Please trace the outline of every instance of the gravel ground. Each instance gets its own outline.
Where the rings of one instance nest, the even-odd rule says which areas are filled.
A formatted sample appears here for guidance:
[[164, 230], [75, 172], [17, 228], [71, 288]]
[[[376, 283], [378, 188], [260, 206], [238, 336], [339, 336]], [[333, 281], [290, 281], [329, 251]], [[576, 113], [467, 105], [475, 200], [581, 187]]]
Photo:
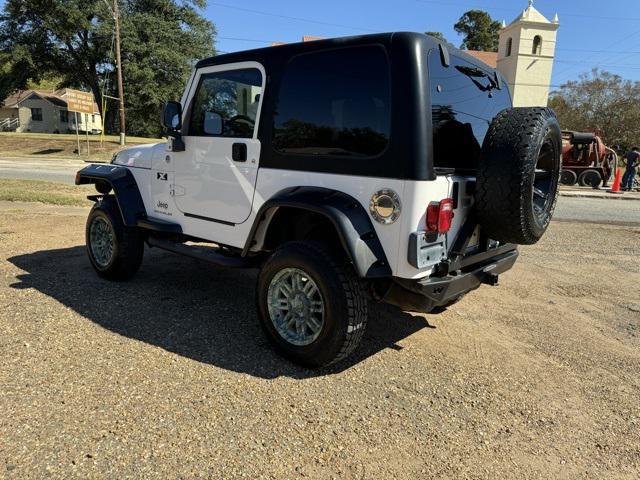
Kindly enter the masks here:
[[639, 478], [640, 472], [640, 266], [639, 253], [640, 227], [555, 222], [539, 245], [523, 248], [516, 268], [501, 277], [500, 287], [482, 287], [442, 314], [424, 317], [381, 306], [374, 308], [368, 331], [355, 358], [331, 370], [309, 372], [276, 357], [260, 332], [253, 307], [255, 271], [223, 270], [165, 253], [149, 253], [139, 274], [132, 282], [113, 285], [94, 276], [83, 250], [84, 209], [46, 209], [25, 208], [22, 213], [2, 211], [0, 226], [0, 478], [323, 478], [488, 478]]

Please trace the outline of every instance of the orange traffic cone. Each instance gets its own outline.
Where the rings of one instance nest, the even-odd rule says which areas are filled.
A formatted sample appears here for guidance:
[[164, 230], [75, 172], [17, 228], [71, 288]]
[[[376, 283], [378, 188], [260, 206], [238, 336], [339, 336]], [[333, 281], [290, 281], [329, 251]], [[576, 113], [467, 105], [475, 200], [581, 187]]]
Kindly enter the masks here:
[[608, 193], [615, 193], [620, 194], [620, 188], [622, 172], [620, 168], [618, 168], [615, 173], [614, 181], [611, 190], [608, 191]]

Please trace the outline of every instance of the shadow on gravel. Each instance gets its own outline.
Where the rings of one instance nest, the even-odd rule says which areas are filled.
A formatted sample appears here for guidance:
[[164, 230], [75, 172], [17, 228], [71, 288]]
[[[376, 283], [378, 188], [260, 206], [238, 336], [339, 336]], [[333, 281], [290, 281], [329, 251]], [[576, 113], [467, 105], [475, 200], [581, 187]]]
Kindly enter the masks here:
[[256, 270], [236, 270], [220, 268], [156, 250], [146, 250], [143, 265], [136, 277], [125, 283], [108, 282], [97, 277], [90, 265], [82, 246], [63, 249], [47, 250], [13, 257], [8, 260], [26, 273], [17, 276], [19, 282], [12, 284], [13, 288], [38, 290], [88, 319], [118, 334], [154, 345], [188, 358], [226, 369], [263, 378], [283, 376], [299, 379], [338, 373], [386, 348], [400, 349], [396, 342], [429, 325], [423, 317], [411, 315], [385, 305], [374, 305], [370, 314], [368, 329], [360, 347], [349, 359], [331, 368], [315, 370], [301, 368], [279, 357], [270, 347], [259, 326], [254, 305]]

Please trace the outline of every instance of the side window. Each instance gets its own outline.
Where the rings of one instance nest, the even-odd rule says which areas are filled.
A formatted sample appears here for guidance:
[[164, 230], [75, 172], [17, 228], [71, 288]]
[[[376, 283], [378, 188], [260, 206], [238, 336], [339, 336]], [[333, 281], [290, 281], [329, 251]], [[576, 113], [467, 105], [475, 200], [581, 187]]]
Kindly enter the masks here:
[[217, 136], [239, 138], [252, 138], [254, 131], [260, 98], [262, 93], [262, 74], [258, 69], [252, 68], [205, 74], [201, 76], [197, 90], [193, 98], [188, 132], [189, 136]]
[[42, 109], [40, 108], [31, 108], [31, 112], [32, 120], [35, 121], [41, 121], [43, 120], [42, 113]]
[[388, 62], [382, 47], [366, 46], [303, 54], [293, 58], [287, 66], [281, 82], [274, 118], [273, 144], [276, 150], [285, 154], [300, 154], [305, 155], [370, 157], [383, 153], [389, 141], [390, 131], [390, 86]]
[[448, 68], [442, 66], [438, 52], [434, 50], [429, 55], [429, 70], [433, 132], [434, 162], [435, 167], [460, 168], [475, 168], [479, 157], [482, 143], [492, 120], [503, 109], [511, 107], [511, 101], [506, 82], [502, 82], [501, 89], [497, 89], [492, 82], [493, 72], [491, 68], [482, 69], [458, 56], [451, 55], [451, 64]]

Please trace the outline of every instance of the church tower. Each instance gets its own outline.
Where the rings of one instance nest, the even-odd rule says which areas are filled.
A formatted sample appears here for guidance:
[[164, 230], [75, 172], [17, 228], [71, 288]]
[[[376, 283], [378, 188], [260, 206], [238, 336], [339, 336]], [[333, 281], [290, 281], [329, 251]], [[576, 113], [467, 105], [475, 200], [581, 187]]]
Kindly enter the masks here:
[[529, 0], [529, 6], [512, 22], [508, 25], [503, 25], [499, 35], [499, 43], [497, 67], [507, 80], [513, 99], [513, 106], [547, 106], [556, 42], [556, 37], [559, 24], [558, 15], [551, 21], [544, 17], [533, 5], [533, 0]]

